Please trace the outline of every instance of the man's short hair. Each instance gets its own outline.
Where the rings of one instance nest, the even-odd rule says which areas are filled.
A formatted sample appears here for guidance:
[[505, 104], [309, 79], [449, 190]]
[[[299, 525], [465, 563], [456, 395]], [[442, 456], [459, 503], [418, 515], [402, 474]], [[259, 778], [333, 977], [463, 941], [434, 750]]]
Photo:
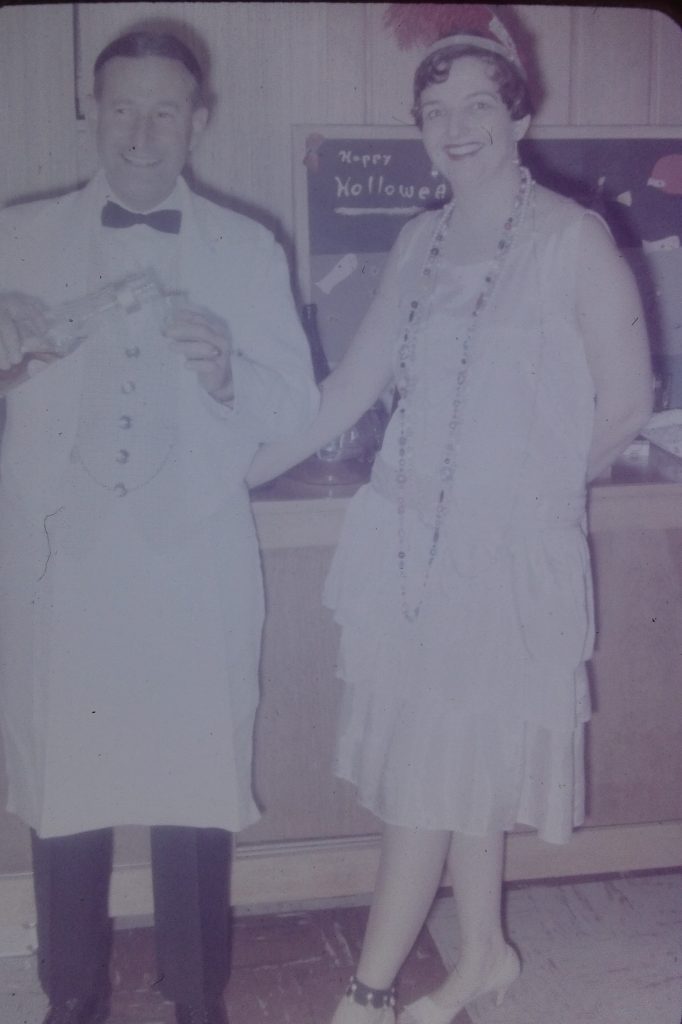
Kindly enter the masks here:
[[192, 76], [196, 84], [193, 100], [195, 107], [205, 106], [207, 101], [204, 95], [204, 74], [197, 58], [188, 45], [171, 32], [142, 29], [131, 31], [115, 39], [100, 52], [94, 64], [94, 97], [99, 99], [102, 91], [101, 72], [106, 63], [115, 57], [138, 58], [150, 56], [163, 57], [180, 62]]

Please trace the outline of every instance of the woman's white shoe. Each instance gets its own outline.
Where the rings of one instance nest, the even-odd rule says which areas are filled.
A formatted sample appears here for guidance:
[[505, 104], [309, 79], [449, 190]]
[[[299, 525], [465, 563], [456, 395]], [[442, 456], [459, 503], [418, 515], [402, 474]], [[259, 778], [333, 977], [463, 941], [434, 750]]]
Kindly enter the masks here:
[[508, 988], [518, 978], [521, 968], [519, 957], [513, 947], [507, 945], [504, 955], [499, 964], [491, 972], [486, 982], [461, 1004], [453, 1008], [443, 1008], [429, 996], [425, 996], [405, 1007], [399, 1016], [397, 1024], [451, 1024], [460, 1011], [483, 996], [491, 993], [495, 994], [497, 1006], [501, 1004]]

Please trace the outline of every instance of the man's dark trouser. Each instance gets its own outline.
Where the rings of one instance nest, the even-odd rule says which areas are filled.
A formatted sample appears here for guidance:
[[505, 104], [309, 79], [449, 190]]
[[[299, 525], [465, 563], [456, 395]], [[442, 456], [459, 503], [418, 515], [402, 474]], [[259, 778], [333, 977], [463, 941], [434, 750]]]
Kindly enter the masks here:
[[[220, 996], [226, 984], [229, 964], [229, 904], [228, 887], [231, 838], [225, 830], [159, 826], [151, 828], [152, 869], [159, 989], [168, 1000], [202, 1006], [206, 1001]], [[106, 829], [61, 837], [43, 839], [31, 832], [37, 915], [39, 978], [51, 1004], [110, 990], [108, 970], [111, 947], [111, 924], [108, 914], [108, 893], [112, 862], [113, 830]]]

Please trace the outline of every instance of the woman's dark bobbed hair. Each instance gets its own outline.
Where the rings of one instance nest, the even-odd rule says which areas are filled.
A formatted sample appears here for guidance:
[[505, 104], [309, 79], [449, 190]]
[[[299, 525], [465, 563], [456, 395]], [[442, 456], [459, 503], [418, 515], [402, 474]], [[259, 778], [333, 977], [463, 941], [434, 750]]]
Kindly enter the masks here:
[[[509, 111], [512, 120], [519, 120], [533, 113], [533, 104], [526, 79], [513, 63], [500, 54], [478, 47], [469, 41], [460, 43], [452, 42], [425, 57], [416, 70], [414, 80], [414, 102], [412, 113], [418, 128], [423, 128], [421, 105], [421, 98], [425, 89], [432, 85], [446, 81], [454, 62], [461, 57], [473, 56], [487, 64], [491, 72], [490, 77], [497, 87], [501, 99]], [[476, 35], [472, 32], [467, 32], [467, 36]]]

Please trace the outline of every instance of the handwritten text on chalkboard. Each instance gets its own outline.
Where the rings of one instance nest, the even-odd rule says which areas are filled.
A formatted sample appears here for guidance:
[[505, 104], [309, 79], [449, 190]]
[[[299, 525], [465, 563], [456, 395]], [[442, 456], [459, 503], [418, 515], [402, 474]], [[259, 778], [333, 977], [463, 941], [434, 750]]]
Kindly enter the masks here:
[[[386, 257], [404, 223], [421, 210], [439, 207], [449, 199], [447, 184], [431, 167], [417, 129], [363, 128], [309, 126], [301, 129], [300, 144], [304, 152], [306, 228], [301, 244], [307, 249], [308, 295], [318, 306], [320, 333], [329, 358], [334, 363], [343, 355], [376, 291]], [[635, 273], [642, 294], [655, 364], [672, 380], [672, 402], [682, 407], [682, 293], [679, 287], [682, 264], [682, 132], [671, 128], [639, 135], [641, 130], [590, 132], [569, 128], [540, 130], [523, 139], [519, 154], [536, 181], [599, 212], [606, 220], [615, 239]]]
[[385, 252], [389, 250], [403, 222], [423, 209], [440, 206], [449, 198], [449, 187], [443, 178], [433, 170], [420, 142], [415, 154], [415, 140], [402, 138], [378, 139], [329, 138], [318, 134], [307, 138], [306, 158], [312, 253], [365, 252]]

